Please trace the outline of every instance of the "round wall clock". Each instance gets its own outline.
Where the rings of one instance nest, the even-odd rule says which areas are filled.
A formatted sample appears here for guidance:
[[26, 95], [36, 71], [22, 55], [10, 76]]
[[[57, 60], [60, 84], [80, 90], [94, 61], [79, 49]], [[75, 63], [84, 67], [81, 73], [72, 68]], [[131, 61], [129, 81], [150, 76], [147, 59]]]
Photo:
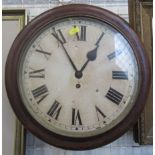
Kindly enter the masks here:
[[136, 34], [128, 25], [124, 20], [110, 12], [103, 9], [92, 6], [75, 4], [58, 7], [48, 11], [42, 14], [30, 22], [16, 38], [10, 50], [6, 65], [6, 88], [12, 107], [19, 119], [27, 129], [40, 138], [48, 143], [65, 149], [80, 150], [96, 148], [109, 143], [121, 136], [130, 127], [134, 124], [141, 112], [145, 102], [149, 85], [149, 67], [143, 46]]

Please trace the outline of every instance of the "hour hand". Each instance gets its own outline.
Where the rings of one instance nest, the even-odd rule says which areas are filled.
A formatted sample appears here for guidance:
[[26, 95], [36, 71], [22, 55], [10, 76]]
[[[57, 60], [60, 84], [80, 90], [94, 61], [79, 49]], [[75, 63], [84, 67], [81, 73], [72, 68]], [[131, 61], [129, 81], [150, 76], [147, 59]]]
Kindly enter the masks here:
[[97, 46], [97, 47], [87, 53], [87, 60], [81, 68], [80, 70], [81, 74], [82, 72], [85, 68], [87, 65], [89, 61], [93, 61], [96, 60], [97, 54], [97, 50], [99, 46]]
[[85, 68], [87, 65], [89, 61], [93, 61], [96, 60], [97, 54], [97, 50], [99, 46], [99, 44], [104, 34], [104, 32], [102, 32], [102, 33], [98, 39], [95, 44], [97, 46], [95, 48], [87, 53], [87, 60], [81, 68], [80, 72], [82, 72]]
[[99, 46], [97, 45], [95, 48], [87, 53], [87, 59], [88, 61], [92, 61], [96, 60], [97, 54], [97, 50]]
[[95, 48], [87, 53], [87, 60], [81, 68], [80, 71], [76, 71], [75, 73], [75, 77], [79, 79], [83, 76], [82, 72], [85, 68], [87, 65], [89, 61], [94, 61], [96, 59], [97, 55], [97, 52], [98, 44]]

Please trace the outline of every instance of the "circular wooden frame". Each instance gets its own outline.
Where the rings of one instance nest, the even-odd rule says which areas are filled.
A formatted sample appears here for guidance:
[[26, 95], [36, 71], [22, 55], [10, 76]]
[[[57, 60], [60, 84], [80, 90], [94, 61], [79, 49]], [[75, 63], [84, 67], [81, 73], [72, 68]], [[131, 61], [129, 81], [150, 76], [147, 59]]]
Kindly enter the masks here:
[[[48, 143], [53, 145], [57, 147], [60, 147], [65, 149], [80, 150], [92, 149], [109, 143], [121, 136], [130, 127], [135, 123], [143, 108], [145, 103], [150, 82], [150, 70], [148, 60], [143, 46], [140, 40], [136, 34], [128, 25], [125, 21], [116, 15], [106, 10], [96, 7], [88, 5], [74, 4], [62, 6], [48, 11], [42, 14], [30, 22], [22, 31], [16, 38], [10, 50], [7, 60], [5, 74], [6, 89], [11, 105], [13, 109], [20, 121], [24, 124], [25, 128], [31, 131], [35, 135]], [[31, 39], [36, 34], [43, 28], [50, 23], [63, 18], [68, 17], [74, 17], [76, 16], [91, 17], [107, 23], [122, 33], [122, 35], [126, 38], [133, 49], [138, 65], [140, 72], [141, 83], [140, 84], [139, 94], [133, 107], [129, 113], [124, 120], [108, 131], [99, 135], [86, 138], [78, 138], [68, 137], [56, 134], [48, 130], [42, 126], [35, 120], [32, 117], [27, 110], [22, 102], [19, 91], [18, 86], [18, 76], [19, 62], [21, 54], [23, 50]]]

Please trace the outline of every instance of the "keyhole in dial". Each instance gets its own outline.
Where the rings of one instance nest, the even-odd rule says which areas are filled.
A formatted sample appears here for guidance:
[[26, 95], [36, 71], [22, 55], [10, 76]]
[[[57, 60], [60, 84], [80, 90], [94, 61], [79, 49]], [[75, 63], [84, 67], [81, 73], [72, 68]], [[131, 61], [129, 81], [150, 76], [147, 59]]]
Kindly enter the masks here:
[[80, 88], [82, 86], [80, 84], [76, 84], [76, 88]]

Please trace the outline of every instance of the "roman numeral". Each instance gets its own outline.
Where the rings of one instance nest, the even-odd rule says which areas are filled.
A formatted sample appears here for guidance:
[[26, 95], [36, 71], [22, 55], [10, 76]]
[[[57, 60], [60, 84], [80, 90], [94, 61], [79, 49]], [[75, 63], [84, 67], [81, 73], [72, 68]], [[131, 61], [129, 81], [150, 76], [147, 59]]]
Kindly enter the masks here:
[[81, 26], [80, 34], [80, 36], [78, 32], [77, 34], [76, 32], [77, 40], [82, 41], [86, 41], [86, 26]]
[[59, 28], [58, 32], [60, 37], [58, 37], [62, 39], [60, 40], [64, 43], [66, 43], [66, 40], [63, 34]]
[[128, 80], [128, 72], [120, 71], [112, 71], [112, 77], [113, 79], [117, 79]]
[[35, 70], [31, 68], [31, 70], [34, 70], [29, 72], [29, 77], [32, 78], [45, 78], [45, 69], [43, 69]]
[[100, 116], [102, 116], [102, 118], [105, 118], [106, 116], [96, 105], [95, 107], [97, 114], [98, 121], [100, 121]]
[[109, 60], [111, 60], [118, 56], [123, 52], [120, 51], [115, 51], [111, 53], [107, 56]]
[[72, 125], [82, 125], [82, 123], [79, 110], [74, 108], [72, 108]]
[[47, 113], [47, 114], [56, 120], [58, 119], [60, 112], [62, 107], [59, 102], [55, 101]]
[[48, 60], [48, 57], [51, 56], [51, 53], [44, 51], [40, 45], [38, 45], [39, 47], [39, 49], [36, 49], [35, 52], [39, 53], [44, 55], [47, 60]]
[[41, 53], [47, 56], [47, 55], [51, 55], [51, 53], [38, 49], [34, 50], [39, 53]]
[[114, 103], [118, 105], [120, 105], [118, 104], [122, 101], [123, 95], [114, 89], [112, 88], [111, 87], [106, 95], [106, 99], [107, 98], [113, 102]]
[[53, 28], [53, 32], [52, 35], [58, 40], [60, 40], [58, 41], [62, 43], [62, 44], [66, 43], [66, 40], [61, 30], [59, 28], [56, 32], [55, 28]]
[[47, 97], [48, 93], [48, 89], [47, 89], [46, 85], [43, 85], [33, 90], [32, 89], [32, 93], [34, 97], [34, 98], [38, 100], [37, 102], [38, 104]]

